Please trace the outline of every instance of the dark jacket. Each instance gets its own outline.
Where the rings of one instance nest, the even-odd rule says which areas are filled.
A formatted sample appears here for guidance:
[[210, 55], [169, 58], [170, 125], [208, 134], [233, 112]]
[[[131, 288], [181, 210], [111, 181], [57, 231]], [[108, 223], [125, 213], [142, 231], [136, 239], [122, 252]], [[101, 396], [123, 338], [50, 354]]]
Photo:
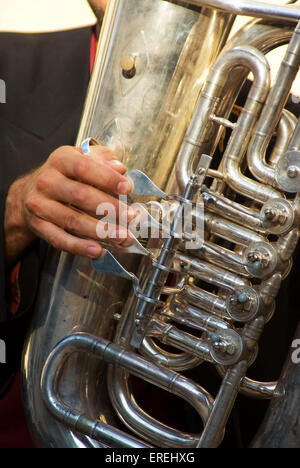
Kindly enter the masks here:
[[[62, 145], [74, 145], [90, 76], [90, 46], [93, 29], [89, 27], [80, 29], [53, 33], [29, 34], [5, 33], [0, 34], [0, 78], [6, 82], [6, 104], [0, 104], [0, 221], [1, 225], [0, 242], [0, 339], [6, 343], [6, 364], [0, 364], [0, 397], [6, 392], [7, 386], [19, 365], [23, 343], [38, 285], [39, 270], [42, 259], [40, 242], [36, 242], [24, 255], [20, 263], [20, 268], [13, 272], [5, 270], [4, 255], [4, 232], [3, 227], [6, 195], [10, 184], [19, 177], [41, 165], [56, 148]], [[12, 314], [12, 294], [16, 294], [18, 298], [17, 306]]]

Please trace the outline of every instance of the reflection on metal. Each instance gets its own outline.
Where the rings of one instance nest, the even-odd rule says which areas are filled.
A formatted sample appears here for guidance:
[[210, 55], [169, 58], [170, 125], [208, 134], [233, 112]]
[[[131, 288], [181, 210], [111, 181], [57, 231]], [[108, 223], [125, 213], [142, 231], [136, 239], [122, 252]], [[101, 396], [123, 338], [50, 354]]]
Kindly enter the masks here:
[[4, 80], [0, 79], [0, 104], [5, 104], [6, 102], [6, 84]]
[[292, 21], [296, 22], [300, 20], [300, 12], [298, 7], [295, 8], [283, 5], [274, 5], [258, 1], [246, 0], [236, 0], [234, 3], [230, 0], [188, 0], [190, 4], [208, 6], [239, 15], [243, 15], [268, 19], [269, 20], [273, 20]]
[[133, 195], [139, 195], [151, 197], [158, 197], [163, 199], [167, 199], [169, 197], [165, 193], [156, 186], [145, 174], [140, 171], [133, 170], [128, 173], [128, 177], [133, 181], [134, 186]]
[[6, 344], [4, 340], [0, 340], [0, 364], [6, 364]]
[[[122, 252], [107, 244], [107, 254], [95, 262], [50, 250], [41, 281], [41, 287], [31, 331], [24, 354], [24, 401], [32, 431], [41, 446], [68, 447], [139, 447], [144, 446], [190, 448], [215, 447], [221, 445], [231, 411], [239, 393], [252, 398], [273, 400], [271, 415], [254, 442], [255, 446], [281, 445], [281, 439], [299, 445], [299, 405], [293, 406], [299, 399], [299, 371], [296, 366], [284, 373], [279, 382], [253, 380], [247, 372], [257, 357], [265, 325], [272, 320], [282, 282], [291, 273], [293, 256], [299, 240], [299, 123], [284, 106], [300, 63], [300, 29], [293, 23], [299, 16], [299, 8], [279, 7], [248, 1], [210, 1], [116, 0], [110, 2], [104, 21], [95, 65], [77, 141], [87, 155], [91, 145], [98, 141], [119, 153], [135, 185], [132, 202], [160, 205], [176, 200], [169, 237], [134, 239], [135, 255], [130, 246]], [[194, 408], [197, 430], [178, 430], [153, 417], [137, 399], [131, 374], [182, 399]], [[204, 362], [216, 368], [220, 376], [219, 389], [214, 397], [198, 383], [184, 377], [183, 372], [196, 368], [199, 376]], [[281, 69], [282, 75], [270, 91], [270, 69], [265, 54], [287, 42], [288, 48]], [[237, 11], [265, 18], [248, 25], [231, 40], [227, 40]], [[243, 108], [236, 111], [235, 104], [250, 71], [254, 76]], [[178, 223], [187, 207], [191, 217], [184, 230]], [[204, 236], [199, 244], [198, 221], [204, 226]], [[152, 219], [145, 208], [141, 216], [147, 222]], [[156, 229], [164, 233], [158, 220]], [[224, 140], [224, 130], [231, 137]], [[287, 423], [293, 417], [294, 427]], [[194, 5], [205, 5], [201, 10]]]

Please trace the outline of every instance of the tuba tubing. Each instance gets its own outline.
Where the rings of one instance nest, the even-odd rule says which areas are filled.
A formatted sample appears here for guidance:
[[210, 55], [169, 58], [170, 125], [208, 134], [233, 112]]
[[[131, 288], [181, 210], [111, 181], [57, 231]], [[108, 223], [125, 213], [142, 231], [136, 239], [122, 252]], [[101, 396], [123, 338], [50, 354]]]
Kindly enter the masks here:
[[[162, 228], [157, 238], [143, 239], [139, 245], [143, 255], [110, 250], [103, 259], [94, 262], [49, 249], [32, 324], [24, 350], [23, 365], [24, 405], [30, 427], [38, 445], [44, 447], [148, 448], [155, 447], [192, 449], [222, 446], [230, 416], [240, 395], [270, 402], [270, 411], [252, 446], [300, 446], [300, 438], [287, 428], [290, 415], [300, 413], [292, 402], [298, 398], [299, 369], [289, 361], [279, 380], [253, 378], [251, 371], [258, 357], [266, 326], [278, 312], [276, 304], [284, 281], [293, 271], [293, 259], [299, 242], [299, 122], [286, 106], [300, 63], [300, 11], [295, 5], [278, 7], [250, 1], [237, 2], [193, 0], [186, 2], [155, 0], [110, 0], [104, 19], [95, 64], [76, 145], [90, 137], [110, 147], [136, 176], [146, 173], [149, 187], [158, 187], [165, 196], [155, 204], [171, 219], [169, 236]], [[188, 410], [165, 416], [160, 397], [151, 401], [151, 414], [139, 386], [175, 398], [193, 411], [192, 427], [184, 428], [174, 420]], [[272, 88], [267, 52], [287, 43], [287, 50]], [[230, 40], [229, 35], [237, 13], [260, 18], [249, 23]], [[205, 370], [207, 366], [219, 376], [217, 391], [206, 388]], [[251, 71], [252, 81], [242, 108], [237, 109], [236, 103]], [[123, 57], [135, 57], [135, 70], [130, 76], [122, 71]], [[133, 194], [134, 201], [151, 203], [141, 183]], [[274, 436], [282, 420], [285, 435]], [[181, 224], [189, 216], [189, 222]]]

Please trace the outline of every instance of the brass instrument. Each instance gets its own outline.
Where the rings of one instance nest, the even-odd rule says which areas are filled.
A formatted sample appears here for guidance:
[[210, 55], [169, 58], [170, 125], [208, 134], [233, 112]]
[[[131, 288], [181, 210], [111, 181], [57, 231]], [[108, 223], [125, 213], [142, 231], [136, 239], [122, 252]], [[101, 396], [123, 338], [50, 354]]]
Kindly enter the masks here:
[[[110, 0], [104, 20], [96, 60], [77, 141], [78, 146], [92, 138], [114, 149], [136, 179], [133, 200], [175, 201], [176, 205], [169, 237], [139, 242], [136, 253], [113, 251], [95, 262], [50, 250], [43, 274], [34, 318], [24, 353], [23, 380], [25, 406], [32, 431], [39, 445], [45, 447], [151, 447], [194, 448], [217, 447], [222, 443], [228, 420], [238, 395], [271, 401], [270, 416], [252, 444], [260, 447], [300, 446], [299, 405], [299, 367], [288, 358], [287, 367], [279, 381], [261, 381], [250, 378], [248, 372], [259, 354], [261, 335], [274, 314], [282, 282], [292, 271], [292, 258], [299, 240], [300, 121], [285, 108], [300, 62], [300, 8], [295, 5], [276, 6], [253, 1], [201, 0], [170, 1], [158, 0]], [[196, 433], [171, 426], [147, 412], [140, 403], [134, 377], [177, 397], [193, 408]], [[289, 45], [275, 82], [271, 87], [270, 69], [266, 54], [285, 43]], [[204, 366], [211, 366], [219, 375], [219, 386], [215, 396], [202, 384], [201, 373]], [[237, 14], [256, 17], [228, 41]], [[242, 107], [237, 110], [236, 102], [250, 72], [252, 74], [250, 90]], [[189, 206], [192, 223], [188, 232], [178, 230], [178, 220]], [[205, 228], [202, 243], [196, 226]]]

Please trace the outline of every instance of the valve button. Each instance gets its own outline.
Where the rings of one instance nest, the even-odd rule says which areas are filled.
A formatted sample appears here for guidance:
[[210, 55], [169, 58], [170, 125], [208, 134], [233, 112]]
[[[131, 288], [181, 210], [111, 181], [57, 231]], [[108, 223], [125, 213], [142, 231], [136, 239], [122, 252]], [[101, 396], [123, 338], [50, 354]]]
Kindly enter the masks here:
[[134, 77], [136, 73], [136, 58], [130, 55], [128, 56], [123, 57], [120, 64], [122, 69], [122, 73], [125, 78], [129, 79]]

